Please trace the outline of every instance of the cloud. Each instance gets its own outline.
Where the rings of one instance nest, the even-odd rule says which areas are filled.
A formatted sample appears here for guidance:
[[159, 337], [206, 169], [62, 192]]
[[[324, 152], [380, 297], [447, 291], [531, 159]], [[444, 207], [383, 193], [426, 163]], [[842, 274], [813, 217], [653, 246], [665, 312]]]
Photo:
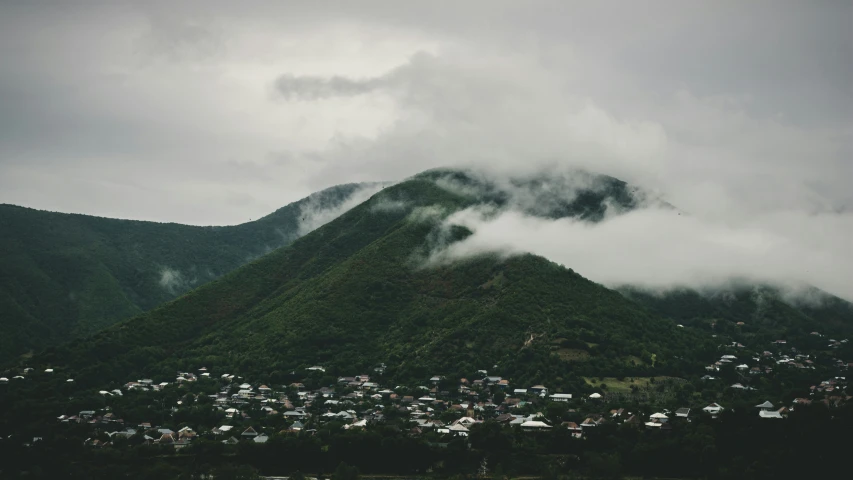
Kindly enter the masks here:
[[354, 207], [366, 201], [371, 197], [382, 189], [387, 184], [379, 183], [367, 184], [354, 191], [343, 201], [331, 206], [324, 197], [318, 194], [311, 195], [300, 207], [300, 219], [297, 231], [298, 236], [303, 236], [330, 222]]
[[781, 284], [791, 290], [804, 283], [814, 285], [852, 301], [853, 291], [849, 272], [853, 271], [853, 246], [842, 238], [853, 228], [853, 214], [810, 215], [799, 212], [787, 212], [759, 218], [744, 225], [711, 221], [670, 209], [646, 208], [610, 217], [596, 224], [569, 219], [552, 220], [527, 215], [516, 210], [507, 210], [497, 214], [476, 209], [467, 209], [447, 217], [446, 224], [463, 226], [473, 231], [473, 235], [444, 249], [433, 252], [431, 263], [442, 263], [491, 251], [509, 255], [530, 251], [562, 264], [593, 280], [611, 287], [631, 285], [661, 290], [682, 287], [701, 289], [724, 287], [734, 279]]
[[[681, 2], [470, 1], [445, 10], [426, 3], [396, 1], [241, 3], [213, 0], [202, 2], [129, 2], [117, 0], [82, 10], [71, 3], [47, 7], [34, 2], [4, 2], [0, 9], [0, 201], [53, 210], [196, 224], [241, 224], [330, 185], [358, 181], [399, 180], [435, 166], [472, 167], [502, 179], [581, 169], [622, 178], [690, 214], [690, 220], [653, 209], [596, 226], [511, 217], [532, 211], [545, 197], [513, 193], [513, 210], [472, 224], [480, 230], [466, 245], [492, 248], [501, 235], [484, 235], [512, 220], [555, 237], [531, 238], [531, 247], [603, 282], [656, 281], [633, 273], [651, 260], [680, 259], [658, 277], [675, 283], [762, 270], [768, 276], [808, 278], [840, 294], [849, 290], [837, 265], [848, 267], [853, 167], [853, 44], [848, 23], [853, 7], [848, 1], [814, 7], [799, 2], [757, 1], [738, 6], [737, 16], [724, 1], [689, 6]], [[574, 235], [596, 243], [583, 246], [593, 252], [607, 245], [637, 258], [621, 272], [598, 255], [585, 256]], [[334, 214], [308, 211], [304, 232], [322, 224]], [[504, 246], [509, 251], [523, 247], [521, 238]], [[630, 223], [633, 218], [651, 222], [646, 229]], [[752, 244], [757, 264], [745, 260]], [[705, 256], [719, 266], [696, 263]]]
[[173, 294], [185, 291], [198, 282], [196, 278], [190, 279], [186, 279], [182, 273], [178, 270], [167, 267], [161, 267], [160, 274], [159, 285], [170, 293]]
[[378, 79], [368, 79], [360, 80], [339, 76], [324, 77], [314, 76], [298, 76], [286, 74], [280, 77], [276, 82], [276, 87], [279, 93], [286, 99], [313, 100], [324, 99], [334, 97], [340, 97], [353, 96], [374, 91], [382, 86], [382, 82]]

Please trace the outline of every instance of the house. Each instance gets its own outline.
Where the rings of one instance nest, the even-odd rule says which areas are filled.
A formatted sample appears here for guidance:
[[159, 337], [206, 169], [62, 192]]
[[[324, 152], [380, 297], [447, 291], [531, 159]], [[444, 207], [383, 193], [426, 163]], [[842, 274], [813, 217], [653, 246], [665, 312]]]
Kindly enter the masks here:
[[10, 380], [6, 377], [0, 377], [0, 384], [7, 384], [9, 381]]
[[262, 444], [267, 442], [269, 438], [267, 435], [259, 435], [253, 438], [253, 442], [256, 443]]
[[776, 418], [780, 419], [783, 418], [780, 411], [774, 410], [774, 406], [770, 401], [766, 401], [761, 404], [754, 406], [760, 409], [759, 414], [760, 418]]
[[712, 403], [702, 409], [703, 411], [712, 415], [712, 416], [716, 416], [724, 410], [724, 407], [716, 403]]
[[465, 416], [453, 422], [453, 425], [462, 425], [466, 427], [467, 427], [479, 422], [473, 418], [469, 417], [470, 416]]
[[658, 412], [653, 414], [649, 417], [652, 422], [659, 423], [664, 423], [668, 422], [669, 418], [665, 414], [661, 413]]
[[572, 437], [577, 438], [581, 438], [583, 434], [582, 433], [582, 429], [577, 423], [573, 422], [564, 422], [562, 425], [566, 427], [571, 433]]
[[257, 431], [252, 427], [250, 426], [245, 430], [241, 433], [241, 437], [244, 438], [253, 438], [258, 436], [259, 435]]
[[680, 408], [676, 410], [676, 417], [682, 418], [686, 418], [688, 417], [690, 412], [690, 408]]
[[514, 418], [512, 415], [504, 413], [497, 416], [495, 419], [498, 423], [504, 424], [509, 422], [513, 420]]
[[572, 394], [559, 393], [555, 393], [555, 394], [550, 395], [549, 399], [552, 401], [557, 402], [567, 402], [572, 399]]
[[629, 413], [623, 408], [618, 408], [620, 409], [613, 409], [609, 411], [611, 418], [616, 419], [622, 418], [625, 414]]
[[606, 422], [604, 419], [598, 416], [594, 416], [592, 417], [588, 417], [579, 425], [584, 428], [591, 427], [596, 427]]
[[548, 391], [546, 387], [542, 385], [535, 385], [529, 389], [535, 394], [542, 396], [547, 395]]
[[531, 420], [533, 421], [527, 421], [521, 424], [521, 428], [526, 431], [544, 431], [552, 428], [551, 426], [541, 421]]
[[456, 436], [463, 436], [467, 437], [469, 433], [469, 429], [460, 424], [455, 424], [450, 426], [447, 430], [451, 433]]
[[513, 392], [514, 395], [526, 395], [528, 392], [528, 390], [526, 389], [514, 389]]

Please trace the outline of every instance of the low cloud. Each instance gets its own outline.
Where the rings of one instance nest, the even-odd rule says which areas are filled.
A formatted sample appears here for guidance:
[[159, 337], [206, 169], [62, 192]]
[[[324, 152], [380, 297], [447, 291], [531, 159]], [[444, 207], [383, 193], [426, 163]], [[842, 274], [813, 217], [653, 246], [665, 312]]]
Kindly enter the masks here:
[[299, 225], [297, 231], [298, 236], [303, 236], [319, 228], [337, 218], [344, 213], [367, 200], [387, 185], [383, 183], [367, 184], [351, 193], [344, 201], [331, 205], [320, 194], [316, 194], [309, 196], [307, 201], [301, 206]]
[[316, 100], [337, 97], [345, 97], [363, 94], [376, 90], [384, 84], [381, 78], [355, 79], [342, 76], [321, 77], [317, 76], [298, 76], [286, 74], [281, 76], [276, 82], [276, 88], [279, 94], [285, 99], [308, 100]]
[[394, 212], [403, 211], [411, 207], [411, 203], [401, 200], [396, 200], [384, 198], [380, 198], [370, 206], [370, 211], [375, 213], [386, 212]]
[[161, 267], [160, 274], [159, 285], [170, 293], [175, 294], [189, 289], [196, 283], [197, 279], [188, 279], [178, 270], [167, 267]]
[[469, 238], [433, 253], [431, 262], [440, 263], [488, 252], [511, 255], [523, 252], [538, 254], [564, 265], [593, 280], [611, 287], [629, 285], [660, 290], [683, 287], [699, 289], [722, 287], [735, 279], [786, 285], [811, 284], [847, 299], [853, 299], [853, 285], [850, 280], [853, 263], [850, 242], [842, 241], [843, 233], [853, 228], [853, 214], [809, 215], [797, 211], [764, 216], [744, 224], [736, 224], [706, 220], [669, 209], [647, 208], [611, 217], [595, 224], [569, 219], [549, 220], [510, 210], [496, 214], [476, 209], [467, 209], [447, 217], [446, 223], [463, 226], [474, 232]]

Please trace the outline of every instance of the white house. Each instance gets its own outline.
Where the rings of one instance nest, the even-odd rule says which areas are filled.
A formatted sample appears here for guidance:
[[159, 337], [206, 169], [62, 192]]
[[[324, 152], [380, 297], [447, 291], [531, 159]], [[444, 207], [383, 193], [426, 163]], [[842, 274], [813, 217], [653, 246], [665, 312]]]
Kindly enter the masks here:
[[703, 408], [702, 410], [712, 415], [713, 416], [715, 416], [724, 410], [724, 407], [716, 403], [713, 403]]
[[560, 393], [556, 393], [549, 396], [550, 400], [557, 402], [567, 402], [572, 399], [572, 394]]
[[521, 424], [521, 428], [528, 431], [541, 431], [546, 430], [552, 428], [551, 426], [541, 421], [531, 420], [532, 421], [527, 421]]
[[448, 428], [449, 432], [450, 432], [457, 436], [468, 436], [469, 432], [469, 430], [464, 426], [460, 424], [455, 424], [453, 425], [452, 425]]
[[659, 423], [664, 423], [668, 421], [670, 419], [664, 414], [659, 412], [653, 414], [649, 417], [651, 421]]

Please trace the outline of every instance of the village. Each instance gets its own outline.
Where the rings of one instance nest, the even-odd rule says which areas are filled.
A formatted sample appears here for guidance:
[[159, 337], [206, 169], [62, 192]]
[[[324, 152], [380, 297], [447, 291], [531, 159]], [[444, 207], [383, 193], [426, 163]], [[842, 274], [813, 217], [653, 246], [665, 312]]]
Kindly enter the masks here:
[[[722, 399], [739, 395], [759, 400], [748, 406], [757, 418], [782, 421], [796, 408], [818, 402], [835, 409], [850, 401], [845, 373], [853, 363], [800, 350], [778, 339], [763, 349], [751, 350], [738, 341], [719, 344], [720, 359], [704, 367], [704, 373], [693, 382], [709, 387], [703, 393], [711, 400], [701, 404], [698, 393], [682, 401], [671, 395], [650, 395], [687, 384], [686, 379], [640, 379], [626, 391], [591, 380], [581, 392], [554, 391], [545, 385], [514, 385], [510, 380], [483, 369], [472, 373], [471, 378], [447, 378], [439, 373], [414, 386], [390, 385], [382, 381], [387, 366], [378, 364], [370, 375], [338, 376], [334, 382], [318, 386], [318, 378], [330, 379], [322, 365], [304, 368], [303, 375], [317, 388], [308, 388], [300, 381], [275, 386], [203, 366], [191, 371], [178, 372], [170, 379], [135, 379], [117, 388], [99, 390], [100, 403], [82, 411], [56, 412], [59, 424], [82, 424], [92, 427], [83, 442], [94, 449], [119, 444], [168, 445], [180, 450], [199, 438], [213, 439], [227, 445], [248, 442], [263, 444], [274, 435], [312, 434], [323, 428], [364, 429], [390, 422], [413, 437], [424, 437], [437, 444], [468, 436], [475, 426], [488, 421], [529, 433], [564, 429], [574, 438], [583, 439], [588, 431], [606, 423], [667, 432], [700, 416], [723, 419], [726, 411], [734, 407]], [[785, 399], [761, 397], [761, 391], [773, 377], [786, 370], [806, 374], [832, 373], [815, 380], [804, 395]], [[145, 403], [146, 395], [152, 398], [146, 408], [160, 413], [161, 422], [143, 418], [124, 419], [119, 415], [128, 396]], [[10, 378], [0, 376], [0, 388], [13, 387], [15, 382], [30, 381], [29, 377], [61, 375], [61, 368], [48, 368], [39, 373], [29, 366]], [[181, 412], [190, 408], [208, 411], [204, 421], [181, 420]], [[828, 339], [825, 352], [846, 345], [847, 340]], [[165, 404], [162, 395], [166, 391], [174, 404]]]
[[[57, 415], [57, 421], [64, 424], [85, 424], [91, 426], [91, 436], [84, 440], [86, 445], [98, 448], [134, 438], [140, 444], [172, 446], [176, 449], [184, 448], [200, 437], [214, 438], [225, 444], [244, 442], [265, 443], [274, 434], [310, 434], [330, 425], [347, 430], [367, 428], [393, 418], [406, 427], [410, 436], [428, 436], [440, 442], [467, 436], [475, 425], [488, 421], [530, 433], [564, 428], [575, 438], [582, 439], [588, 430], [608, 423], [667, 431], [700, 415], [716, 418], [728, 409], [723, 403], [711, 402], [703, 406], [682, 405], [677, 408], [652, 409], [650, 404], [631, 409], [614, 403], [620, 396], [603, 391], [579, 395], [567, 392], [552, 391], [545, 385], [515, 386], [506, 379], [483, 370], [477, 371], [474, 379], [449, 379], [437, 374], [415, 387], [383, 385], [367, 374], [339, 377], [335, 384], [309, 390], [301, 383], [271, 386], [228, 373], [214, 373], [200, 366], [195, 372], [179, 372], [171, 382], [140, 379], [128, 382], [121, 389], [101, 390], [97, 393], [106, 399], [103, 406]], [[164, 407], [175, 413], [186, 405], [206, 405], [222, 418], [221, 423], [211, 428], [173, 423], [130, 422], [118, 417], [110, 405], [127, 395], [162, 392], [170, 389], [180, 392], [174, 405]], [[774, 368], [813, 369], [808, 354], [776, 355], [765, 350], [760, 356], [742, 358], [728, 352], [707, 368], [702, 382], [718, 381], [713, 375], [728, 367], [745, 380], [728, 386], [735, 390], [755, 390], [747, 381], [752, 377], [772, 374]], [[835, 408], [852, 399], [846, 392], [847, 378], [839, 375], [816, 382], [810, 389], [810, 395], [775, 404], [768, 400], [753, 405], [754, 414], [763, 419], [783, 419], [797, 407], [818, 401]], [[219, 391], [210, 394], [192, 393], [194, 384], [209, 384]], [[33, 369], [26, 369], [10, 381], [22, 381]], [[305, 373], [325, 371], [322, 366], [312, 366]], [[724, 346], [726, 350], [744, 348], [739, 344]], [[379, 365], [375, 370], [380, 377], [385, 365]], [[850, 365], [838, 363], [839, 372]], [[0, 378], [0, 383], [9, 383], [9, 378]]]

